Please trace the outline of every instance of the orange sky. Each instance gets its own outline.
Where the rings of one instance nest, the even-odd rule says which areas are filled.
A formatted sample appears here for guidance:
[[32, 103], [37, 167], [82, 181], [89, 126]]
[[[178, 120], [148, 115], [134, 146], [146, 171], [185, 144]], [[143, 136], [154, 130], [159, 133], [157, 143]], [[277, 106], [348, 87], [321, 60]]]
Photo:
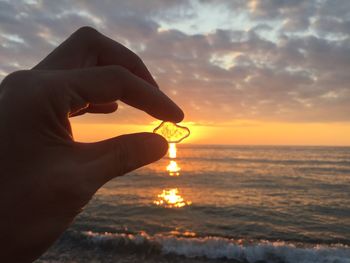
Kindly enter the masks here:
[[[184, 143], [213, 144], [308, 145], [350, 145], [350, 73], [350, 33], [348, 29], [348, 8], [341, 8], [341, 4], [334, 4], [330, 1], [307, 0], [303, 1], [220, 1], [195, 1], [109, 1], [107, 5], [96, 1], [66, 1], [57, 6], [56, 1], [0, 1], [0, 10], [5, 10], [6, 16], [0, 16], [0, 81], [9, 73], [22, 69], [30, 69], [80, 27], [90, 26], [127, 47], [140, 56], [162, 90], [182, 108], [192, 134]], [[118, 113], [106, 115], [90, 115], [72, 119], [76, 140], [93, 141], [115, 136], [119, 134], [151, 130], [158, 125], [151, 116], [119, 103]]]
[[[346, 145], [350, 146], [350, 123], [291, 123], [275, 122], [241, 121], [237, 121], [233, 123], [215, 126], [203, 126], [190, 123], [181, 123], [191, 129], [191, 135], [182, 143], [205, 144], [232, 144], [255, 145], [337, 145], [342, 146]], [[73, 119], [73, 128], [75, 140], [87, 142], [100, 140], [126, 133], [141, 132], [150, 132], [158, 125], [157, 121], [148, 125], [135, 125], [104, 123], [83, 123]]]

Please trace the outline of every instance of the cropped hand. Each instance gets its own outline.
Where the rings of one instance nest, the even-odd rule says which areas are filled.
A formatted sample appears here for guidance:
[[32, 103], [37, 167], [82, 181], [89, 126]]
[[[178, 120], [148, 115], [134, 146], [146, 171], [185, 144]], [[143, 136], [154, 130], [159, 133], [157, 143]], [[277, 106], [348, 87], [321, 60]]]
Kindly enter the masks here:
[[0, 241], [2, 262], [30, 262], [40, 256], [64, 231], [100, 187], [111, 179], [157, 160], [167, 152], [167, 142], [160, 136], [150, 133], [129, 134], [94, 143], [78, 143], [73, 140], [69, 121], [69, 117], [86, 113], [108, 113], [117, 110], [116, 100], [120, 100], [149, 114], [158, 119], [179, 122], [184, 118], [180, 108], [162, 93], [141, 59], [125, 47], [90, 28], [80, 28], [33, 69], [15, 72], [6, 77], [0, 85]]

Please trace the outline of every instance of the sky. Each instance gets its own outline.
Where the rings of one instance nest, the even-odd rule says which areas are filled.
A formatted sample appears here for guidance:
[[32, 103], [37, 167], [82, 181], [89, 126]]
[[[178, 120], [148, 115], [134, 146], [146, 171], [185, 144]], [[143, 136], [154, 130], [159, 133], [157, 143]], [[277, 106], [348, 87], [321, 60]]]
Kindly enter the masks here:
[[[186, 143], [217, 144], [320, 145], [350, 145], [350, 0], [200, 0], [106, 1], [46, 1], [34, 0], [20, 1], [0, 0], [0, 82], [8, 73], [21, 69], [30, 69], [81, 26], [90, 26], [130, 48], [141, 57], [165, 93], [184, 109], [185, 115], [183, 124], [188, 126], [192, 133]], [[121, 103], [117, 112], [109, 115], [94, 115], [90, 114], [72, 119], [74, 136], [79, 141], [94, 141], [126, 133], [152, 130], [160, 123], [146, 114]]]

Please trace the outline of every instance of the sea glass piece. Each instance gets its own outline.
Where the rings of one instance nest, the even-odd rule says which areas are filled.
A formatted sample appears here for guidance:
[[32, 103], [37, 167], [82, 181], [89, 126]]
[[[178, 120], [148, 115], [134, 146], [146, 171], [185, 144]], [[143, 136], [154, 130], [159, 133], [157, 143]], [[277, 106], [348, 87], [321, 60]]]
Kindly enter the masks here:
[[181, 126], [177, 124], [170, 122], [162, 122], [159, 126], [155, 128], [153, 132], [158, 134], [166, 138], [169, 143], [178, 143], [189, 136], [190, 134], [190, 130], [186, 127]]

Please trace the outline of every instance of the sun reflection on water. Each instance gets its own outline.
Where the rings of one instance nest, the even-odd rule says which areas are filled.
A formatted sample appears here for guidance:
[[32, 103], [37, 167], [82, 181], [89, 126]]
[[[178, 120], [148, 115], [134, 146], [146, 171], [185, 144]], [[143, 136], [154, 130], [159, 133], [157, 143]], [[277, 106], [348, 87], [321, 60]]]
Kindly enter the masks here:
[[166, 168], [170, 176], [180, 176], [180, 172], [181, 168], [180, 167], [175, 160], [177, 156], [177, 151], [176, 144], [174, 143], [169, 143], [169, 158], [171, 159], [169, 163]]
[[166, 169], [169, 173], [170, 176], [180, 176], [180, 173], [179, 172], [181, 169], [178, 165], [176, 161], [172, 160], [170, 160], [170, 162], [166, 168]]
[[183, 207], [187, 205], [191, 205], [193, 203], [190, 201], [185, 201], [183, 197], [179, 194], [179, 190], [176, 188], [171, 188], [173, 189], [169, 189], [163, 190], [161, 194], [158, 194], [158, 199], [154, 201], [154, 205], [155, 204], [159, 206], [163, 206], [169, 208], [178, 208]]
[[174, 143], [169, 143], [169, 148], [168, 152], [169, 154], [169, 158], [175, 159], [177, 156], [177, 151], [176, 144]]
[[[182, 207], [191, 205], [193, 203], [190, 201], [186, 201], [180, 194], [180, 192], [178, 188], [169, 188], [162, 190], [162, 191], [159, 195], [158, 193], [156, 200], [152, 202], [158, 206], [162, 206], [168, 208], [180, 208]], [[166, 167], [166, 171], [168, 172], [169, 176], [180, 176], [180, 172], [181, 168], [176, 161], [177, 153], [176, 143], [169, 143], [169, 152], [168, 152], [170, 160], [168, 165]]]

